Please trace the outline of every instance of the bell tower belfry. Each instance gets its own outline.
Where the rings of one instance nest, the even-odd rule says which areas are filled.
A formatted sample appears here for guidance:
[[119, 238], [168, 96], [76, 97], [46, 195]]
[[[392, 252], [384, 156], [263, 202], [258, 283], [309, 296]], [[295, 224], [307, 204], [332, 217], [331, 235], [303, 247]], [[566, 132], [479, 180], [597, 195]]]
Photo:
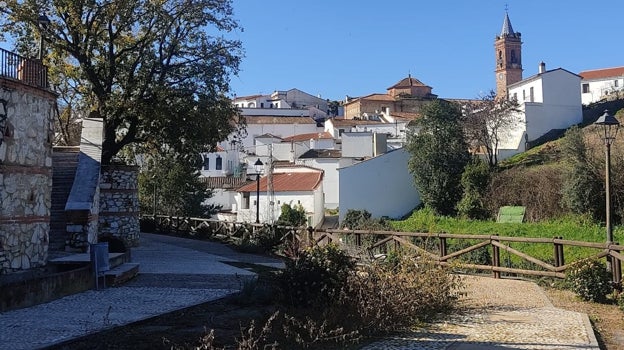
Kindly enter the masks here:
[[514, 31], [506, 11], [502, 29], [500, 35], [496, 36], [495, 43], [495, 56], [496, 67], [495, 72], [497, 97], [505, 97], [507, 94], [507, 86], [514, 83], [522, 80], [522, 76], [521, 33]]

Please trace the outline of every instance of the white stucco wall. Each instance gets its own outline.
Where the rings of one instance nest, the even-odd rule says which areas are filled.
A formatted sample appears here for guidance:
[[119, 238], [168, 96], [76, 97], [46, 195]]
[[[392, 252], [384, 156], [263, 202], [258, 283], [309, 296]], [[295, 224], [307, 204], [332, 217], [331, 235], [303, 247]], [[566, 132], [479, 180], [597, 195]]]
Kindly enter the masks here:
[[370, 132], [345, 132], [342, 136], [342, 157], [370, 157], [374, 155], [373, 148], [373, 134]]
[[214, 189], [212, 192], [213, 195], [211, 197], [204, 201], [204, 204], [221, 205], [221, 210], [227, 211], [233, 209], [233, 204], [236, 203], [236, 196], [237, 192], [233, 189]]
[[[561, 69], [556, 69], [536, 76], [510, 86], [509, 93], [510, 98], [518, 96], [519, 107], [518, 122], [514, 130], [502, 132], [498, 155], [499, 161], [525, 151], [526, 138], [530, 141], [537, 139], [553, 129], [565, 129], [582, 122], [582, 113], [580, 76]], [[533, 102], [530, 102], [530, 90], [533, 86]], [[523, 91], [526, 98], [522, 101]]]
[[407, 214], [421, 203], [420, 196], [414, 184], [413, 176], [409, 172], [407, 165], [410, 155], [405, 149], [401, 148], [350, 166], [339, 169], [339, 196], [340, 200], [339, 211], [339, 218], [342, 222], [348, 209], [361, 210], [366, 210], [371, 213], [373, 217], [379, 217], [386, 216], [392, 218], [399, 218]]
[[[311, 216], [313, 220], [310, 225], [315, 227], [323, 221], [324, 213], [322, 199], [323, 190], [322, 184], [313, 192], [298, 191], [288, 192], [276, 192], [274, 196], [274, 208], [275, 218], [269, 219], [268, 200], [266, 191], [259, 194], [260, 209], [259, 214], [261, 223], [269, 222], [273, 222], [277, 220], [281, 214], [281, 205], [286, 204], [293, 206], [301, 204], [306, 212], [307, 216]], [[237, 219], [238, 222], [255, 222], [256, 218], [256, 192], [250, 193], [249, 209], [242, 208], [243, 198], [242, 193], [237, 193], [236, 197]]]
[[330, 209], [334, 209], [339, 207], [340, 200], [339, 195], [339, 173], [338, 169], [355, 164], [357, 161], [352, 158], [311, 158], [309, 159], [300, 159], [296, 160], [296, 164], [305, 165], [314, 168], [320, 169], [324, 171], [323, 179], [324, 199], [324, 207]]
[[[227, 151], [222, 151], [202, 154], [203, 163], [200, 171], [200, 175], [206, 177], [220, 177], [233, 174], [240, 162], [239, 157], [239, 152], [235, 150], [229, 150]], [[221, 170], [216, 170], [217, 160], [220, 156], [221, 160]]]
[[[581, 91], [582, 103], [585, 105], [599, 101], [608, 96], [619, 94], [620, 96], [624, 95], [624, 77], [618, 76], [614, 77], [610, 77], [602, 79], [590, 80], [581, 80]], [[589, 84], [589, 91], [585, 93], [582, 92], [582, 84]]]
[[242, 145], [244, 149], [253, 152], [254, 150], [254, 141], [255, 137], [268, 133], [283, 138], [299, 134], [320, 132], [324, 128], [318, 128], [315, 123], [309, 123], [310, 119], [306, 117], [306, 123], [296, 124], [247, 124], [247, 136], [242, 139]]

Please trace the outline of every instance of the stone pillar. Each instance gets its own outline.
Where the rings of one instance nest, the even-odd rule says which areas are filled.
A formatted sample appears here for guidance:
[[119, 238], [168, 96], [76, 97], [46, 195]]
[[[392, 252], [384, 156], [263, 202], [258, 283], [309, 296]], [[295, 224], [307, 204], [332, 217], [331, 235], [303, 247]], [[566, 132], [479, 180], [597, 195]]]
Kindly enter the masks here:
[[0, 78], [0, 84], [4, 87], [0, 92], [0, 98], [7, 101], [7, 116], [5, 129], [0, 131], [4, 135], [0, 149], [0, 274], [13, 272], [43, 266], [47, 263], [48, 249], [48, 234], [50, 223], [51, 189], [52, 185], [52, 138], [53, 104], [56, 96], [49, 92], [24, 85], [19, 82]]
[[100, 180], [100, 201], [99, 224], [99, 236], [112, 236], [121, 239], [129, 247], [138, 246], [139, 242], [139, 220], [140, 214], [138, 196], [138, 167], [134, 166], [114, 165], [102, 166], [102, 170]]

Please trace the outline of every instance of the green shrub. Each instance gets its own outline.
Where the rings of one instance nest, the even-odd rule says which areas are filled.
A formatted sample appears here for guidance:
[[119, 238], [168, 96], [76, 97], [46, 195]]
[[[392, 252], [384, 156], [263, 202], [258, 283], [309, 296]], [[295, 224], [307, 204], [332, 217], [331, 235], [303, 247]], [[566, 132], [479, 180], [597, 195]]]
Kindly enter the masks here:
[[596, 302], [605, 302], [609, 294], [613, 292], [610, 273], [607, 271], [604, 263], [595, 259], [585, 259], [573, 264], [568, 270], [566, 274], [566, 283], [572, 291], [584, 300]]
[[315, 305], [320, 306], [325, 306], [336, 296], [347, 282], [348, 276], [353, 272], [355, 265], [351, 258], [334, 244], [330, 244], [323, 247], [316, 246], [302, 251], [294, 257], [286, 261], [286, 267], [280, 278], [284, 300], [289, 305], [299, 307]]

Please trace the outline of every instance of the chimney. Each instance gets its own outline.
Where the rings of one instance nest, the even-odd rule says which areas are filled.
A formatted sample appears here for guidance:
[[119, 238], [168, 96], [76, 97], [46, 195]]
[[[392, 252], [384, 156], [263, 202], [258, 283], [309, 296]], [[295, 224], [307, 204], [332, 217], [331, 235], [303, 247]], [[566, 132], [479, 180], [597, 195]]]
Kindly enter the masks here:
[[538, 73], [541, 74], [545, 72], [546, 70], [546, 65], [543, 61], [541, 62], [540, 63], [538, 69]]

